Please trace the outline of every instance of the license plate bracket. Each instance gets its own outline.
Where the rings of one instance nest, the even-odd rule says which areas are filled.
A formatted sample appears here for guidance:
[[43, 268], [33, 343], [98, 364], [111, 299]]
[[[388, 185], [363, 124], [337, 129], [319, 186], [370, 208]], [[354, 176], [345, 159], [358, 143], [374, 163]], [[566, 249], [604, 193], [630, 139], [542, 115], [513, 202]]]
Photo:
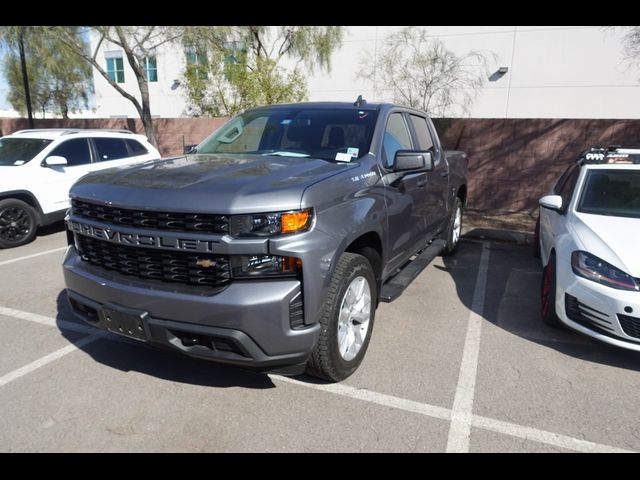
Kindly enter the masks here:
[[149, 337], [145, 320], [148, 316], [147, 312], [143, 312], [110, 306], [106, 306], [101, 310], [105, 325], [108, 331], [131, 338], [142, 341], [146, 341]]

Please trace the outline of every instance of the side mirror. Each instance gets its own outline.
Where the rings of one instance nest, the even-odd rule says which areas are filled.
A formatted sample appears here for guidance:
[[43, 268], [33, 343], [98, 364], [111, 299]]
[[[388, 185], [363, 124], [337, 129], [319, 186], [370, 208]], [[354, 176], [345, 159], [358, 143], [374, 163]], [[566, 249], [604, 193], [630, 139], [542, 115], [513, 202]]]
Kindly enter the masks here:
[[542, 197], [539, 201], [540, 206], [547, 209], [562, 213], [562, 208], [563, 200], [560, 195], [549, 195]]
[[394, 171], [409, 171], [413, 170], [418, 171], [429, 171], [433, 170], [433, 158], [431, 152], [420, 152], [404, 150], [397, 151], [394, 159], [393, 168]]
[[50, 156], [45, 159], [44, 164], [49, 167], [58, 166], [66, 166], [68, 163], [66, 158], [61, 156]]

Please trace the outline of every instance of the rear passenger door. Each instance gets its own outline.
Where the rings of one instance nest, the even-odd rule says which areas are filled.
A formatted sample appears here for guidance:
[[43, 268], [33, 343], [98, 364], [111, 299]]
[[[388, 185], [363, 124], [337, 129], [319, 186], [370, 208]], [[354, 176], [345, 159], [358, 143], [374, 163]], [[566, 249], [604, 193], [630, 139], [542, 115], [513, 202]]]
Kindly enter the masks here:
[[143, 145], [135, 139], [116, 138], [104, 137], [93, 137], [92, 140], [96, 161], [94, 170], [100, 170], [113, 167], [124, 166], [149, 159], [149, 153]]
[[424, 210], [425, 214], [427, 235], [431, 239], [443, 229], [448, 218], [447, 203], [449, 184], [449, 174], [446, 160], [437, 146], [433, 138], [434, 134], [430, 128], [426, 117], [411, 113], [409, 117], [414, 143], [420, 151], [428, 151], [432, 153], [433, 165], [433, 170], [426, 173], [425, 198]]

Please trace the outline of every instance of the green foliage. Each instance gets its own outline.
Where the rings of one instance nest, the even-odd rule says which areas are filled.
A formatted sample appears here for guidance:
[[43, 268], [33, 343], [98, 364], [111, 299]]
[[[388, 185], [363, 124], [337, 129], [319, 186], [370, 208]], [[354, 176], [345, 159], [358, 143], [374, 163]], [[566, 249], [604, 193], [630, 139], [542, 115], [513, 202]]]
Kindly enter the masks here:
[[244, 26], [240, 27], [187, 27], [183, 43], [188, 47], [204, 53], [205, 62], [188, 64], [184, 73], [184, 86], [187, 99], [187, 112], [193, 115], [232, 116], [248, 108], [271, 104], [304, 101], [307, 97], [306, 79], [299, 67], [287, 68], [283, 66], [287, 59], [291, 63], [303, 63], [309, 72], [317, 68], [329, 71], [331, 54], [341, 45], [344, 27], [326, 26], [284, 26], [278, 27]]
[[278, 66], [275, 60], [264, 58], [256, 58], [253, 69], [242, 63], [216, 63], [207, 67], [207, 77], [203, 79], [202, 66], [189, 65], [186, 69], [185, 76], [188, 101], [188, 113], [197, 116], [233, 116], [249, 108], [264, 105], [302, 101], [307, 98], [306, 83], [304, 77], [297, 68], [289, 72]]
[[67, 118], [68, 114], [88, 107], [89, 96], [93, 90], [91, 79], [91, 67], [71, 52], [53, 35], [45, 27], [3, 27], [0, 31], [0, 38], [7, 48], [2, 63], [3, 72], [9, 87], [8, 100], [14, 108], [22, 114], [27, 111], [17, 39], [21, 28], [23, 34], [27, 69], [33, 109], [44, 116], [45, 112], [55, 114]]

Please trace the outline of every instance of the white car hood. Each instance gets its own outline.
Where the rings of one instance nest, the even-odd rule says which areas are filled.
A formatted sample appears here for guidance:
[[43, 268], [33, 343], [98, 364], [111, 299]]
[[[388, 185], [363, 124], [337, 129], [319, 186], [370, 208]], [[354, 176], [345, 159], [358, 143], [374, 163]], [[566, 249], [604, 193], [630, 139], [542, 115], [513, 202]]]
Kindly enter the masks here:
[[640, 238], [640, 219], [580, 213], [575, 212], [570, 225], [583, 249], [617, 267], [636, 278], [640, 278], [640, 251], [637, 246]]

